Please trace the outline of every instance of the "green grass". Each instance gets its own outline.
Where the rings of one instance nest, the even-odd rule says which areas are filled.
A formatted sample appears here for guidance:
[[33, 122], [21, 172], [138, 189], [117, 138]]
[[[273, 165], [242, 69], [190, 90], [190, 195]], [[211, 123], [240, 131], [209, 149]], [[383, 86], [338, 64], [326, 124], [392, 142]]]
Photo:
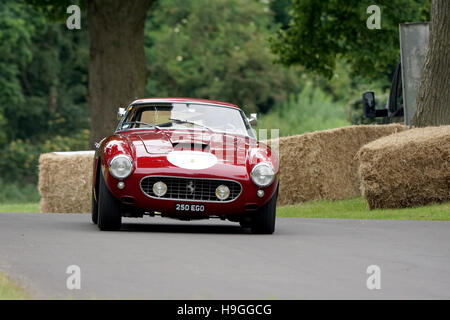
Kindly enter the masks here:
[[[369, 210], [365, 201], [362, 197], [350, 199], [334, 201], [328, 200], [313, 201], [298, 205], [284, 206], [278, 207], [277, 212], [277, 217], [325, 218], [360, 219], [414, 220], [450, 220], [450, 202], [414, 208], [397, 209]], [[32, 213], [39, 212], [39, 203], [25, 203], [23, 204], [0, 204], [0, 212], [27, 212]]]
[[297, 205], [278, 207], [276, 216], [281, 217], [323, 218], [361, 219], [413, 220], [450, 220], [450, 202], [414, 208], [396, 209], [369, 210], [366, 201], [361, 197], [351, 199], [334, 201], [327, 200], [315, 201]]
[[35, 213], [40, 212], [40, 210], [39, 203], [28, 203], [16, 204], [12, 204], [6, 203], [8, 204], [0, 204], [0, 212], [18, 212], [31, 213]]
[[28, 295], [23, 288], [13, 282], [5, 275], [0, 273], [0, 300], [18, 300], [29, 299]]

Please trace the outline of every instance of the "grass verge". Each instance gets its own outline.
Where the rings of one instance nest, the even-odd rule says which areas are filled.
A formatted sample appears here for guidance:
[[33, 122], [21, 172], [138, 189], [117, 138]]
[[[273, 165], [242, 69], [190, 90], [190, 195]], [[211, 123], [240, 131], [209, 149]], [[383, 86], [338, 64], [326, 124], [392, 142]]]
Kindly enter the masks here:
[[[356, 198], [336, 201], [324, 200], [309, 202], [303, 204], [277, 207], [277, 217], [326, 218], [361, 219], [376, 219], [399, 220], [450, 220], [450, 202], [414, 208], [397, 209], [369, 210], [365, 201], [361, 196]], [[35, 213], [40, 211], [39, 203], [25, 203], [23, 204], [0, 204], [0, 212], [16, 212]]]
[[0, 300], [20, 300], [27, 299], [29, 298], [25, 290], [13, 282], [5, 275], [1, 273], [0, 274]]
[[40, 208], [39, 203], [22, 203], [20, 204], [0, 204], [0, 212], [14, 212], [31, 213], [35, 213], [40, 212]]
[[450, 220], [450, 202], [414, 208], [369, 210], [365, 201], [361, 196], [356, 198], [336, 201], [326, 200], [315, 201], [297, 205], [285, 206], [277, 208], [277, 217], [323, 218], [364, 219], [408, 220]]

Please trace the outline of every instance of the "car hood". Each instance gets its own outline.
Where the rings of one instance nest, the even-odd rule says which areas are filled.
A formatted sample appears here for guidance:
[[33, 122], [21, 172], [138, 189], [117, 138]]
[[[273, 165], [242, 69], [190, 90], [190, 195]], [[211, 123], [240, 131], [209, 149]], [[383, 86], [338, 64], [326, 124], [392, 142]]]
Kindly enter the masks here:
[[130, 140], [135, 147], [143, 147], [148, 155], [167, 155], [174, 152], [178, 153], [185, 152], [186, 154], [201, 153], [208, 153], [217, 157], [218, 162], [231, 162], [235, 161], [240, 162], [245, 161], [251, 143], [248, 137], [223, 133], [211, 133], [204, 131], [177, 131], [159, 130], [161, 131], [142, 132], [130, 135]]

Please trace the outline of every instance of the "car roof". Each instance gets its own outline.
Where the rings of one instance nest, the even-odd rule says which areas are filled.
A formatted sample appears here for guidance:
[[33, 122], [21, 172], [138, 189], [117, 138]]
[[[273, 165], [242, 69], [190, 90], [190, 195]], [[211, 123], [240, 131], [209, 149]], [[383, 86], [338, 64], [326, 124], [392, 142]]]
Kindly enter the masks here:
[[219, 106], [234, 107], [232, 108], [240, 109], [239, 107], [235, 105], [230, 103], [212, 100], [205, 99], [187, 98], [164, 97], [155, 97], [151, 98], [144, 98], [138, 99], [133, 101], [130, 105], [140, 104], [155, 103], [190, 103], [207, 104]]

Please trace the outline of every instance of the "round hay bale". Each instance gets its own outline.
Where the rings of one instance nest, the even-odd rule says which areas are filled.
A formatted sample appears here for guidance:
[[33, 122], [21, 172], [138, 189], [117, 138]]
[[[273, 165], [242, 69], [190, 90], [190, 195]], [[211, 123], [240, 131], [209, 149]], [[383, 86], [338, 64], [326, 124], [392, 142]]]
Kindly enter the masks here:
[[39, 191], [41, 195], [41, 199], [40, 206], [41, 212], [54, 213], [87, 213], [91, 211], [91, 193], [94, 151], [83, 151], [79, 152], [58, 152], [42, 154], [39, 159]]
[[399, 208], [421, 206], [429, 203], [450, 201], [450, 126], [417, 128], [379, 139], [362, 147], [357, 156], [360, 160], [359, 173], [361, 181], [361, 190], [367, 201], [370, 209], [383, 208]]
[[280, 189], [278, 201], [278, 205], [294, 204], [313, 200], [324, 199], [335, 200], [354, 197], [360, 195], [358, 173], [358, 162], [355, 157], [359, 149], [369, 142], [388, 135], [405, 130], [408, 127], [398, 124], [389, 125], [357, 125], [309, 133], [272, 140], [268, 140], [268, 144], [272, 146], [278, 144], [280, 161]]

